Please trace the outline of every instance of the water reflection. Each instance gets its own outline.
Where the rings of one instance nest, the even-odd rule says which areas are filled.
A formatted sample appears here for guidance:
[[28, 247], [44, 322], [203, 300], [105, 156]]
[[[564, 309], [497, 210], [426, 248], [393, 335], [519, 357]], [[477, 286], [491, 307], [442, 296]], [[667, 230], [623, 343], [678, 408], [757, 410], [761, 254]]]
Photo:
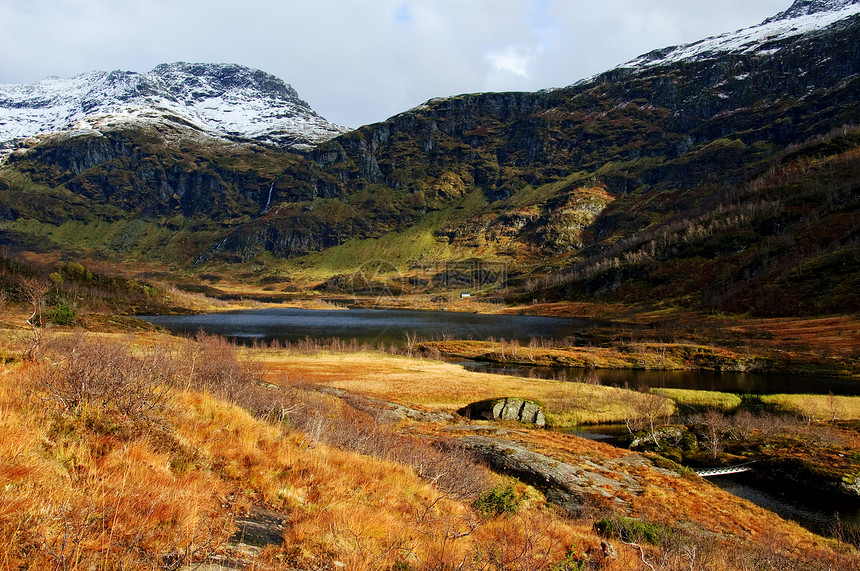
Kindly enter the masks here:
[[860, 385], [854, 380], [847, 378], [806, 375], [793, 375], [778, 373], [748, 373], [697, 371], [663, 371], [647, 370], [559, 368], [537, 367], [470, 361], [461, 361], [461, 365], [472, 371], [519, 376], [583, 382], [626, 388], [677, 388], [729, 392], [737, 394], [771, 394], [778, 393], [801, 394], [819, 394], [860, 395]]
[[[419, 339], [439, 339], [444, 337], [485, 340], [490, 338], [512, 340], [527, 344], [531, 338], [577, 341], [597, 326], [605, 326], [607, 322], [595, 320], [513, 315], [493, 315], [435, 311], [355, 309], [333, 311], [286, 308], [270, 308], [198, 315], [172, 315], [150, 316], [143, 318], [176, 333], [193, 334], [200, 330], [245, 342], [256, 341], [297, 341], [305, 338], [355, 340], [360, 344], [403, 346], [407, 333], [415, 333]], [[860, 394], [860, 384], [844, 378], [797, 375], [703, 372], [695, 371], [595, 370], [514, 366], [507, 366], [490, 363], [464, 362], [471, 369], [495, 373], [590, 382], [614, 386], [683, 388], [757, 394], [779, 393]]]
[[789, 497], [781, 494], [774, 490], [768, 490], [750, 473], [728, 476], [712, 477], [707, 480], [734, 495], [745, 499], [782, 517], [796, 522], [813, 532], [827, 536], [833, 535], [837, 526], [837, 516], [843, 525], [860, 527], [860, 511], [855, 507], [851, 508], [833, 501], [804, 499], [802, 495], [796, 494]]
[[298, 340], [306, 337], [323, 339], [335, 337], [345, 340], [357, 339], [358, 343], [403, 345], [406, 332], [417, 334], [419, 339], [436, 339], [446, 336], [461, 339], [498, 339], [517, 340], [525, 344], [533, 337], [556, 339], [575, 337], [585, 329], [595, 327], [598, 323], [591, 320], [512, 315], [492, 315], [467, 313], [399, 310], [354, 309], [333, 311], [286, 308], [273, 308], [198, 315], [172, 315], [146, 316], [142, 318], [175, 332], [193, 333], [199, 330], [241, 340]]

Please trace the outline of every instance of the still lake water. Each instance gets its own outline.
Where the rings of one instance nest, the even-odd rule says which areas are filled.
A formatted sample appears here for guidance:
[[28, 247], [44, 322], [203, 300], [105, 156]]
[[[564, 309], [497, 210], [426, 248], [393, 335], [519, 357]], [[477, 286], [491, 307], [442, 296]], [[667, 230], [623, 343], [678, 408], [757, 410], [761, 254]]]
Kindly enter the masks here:
[[[404, 345], [406, 333], [416, 333], [418, 340], [437, 340], [445, 337], [482, 340], [493, 339], [517, 340], [525, 346], [532, 337], [558, 340], [582, 338], [590, 329], [607, 323], [595, 320], [513, 315], [490, 315], [437, 311], [391, 310], [379, 309], [315, 310], [287, 308], [271, 308], [196, 315], [168, 315], [141, 317], [174, 333], [193, 334], [199, 331], [223, 336], [243, 343], [333, 338], [370, 344]], [[588, 370], [581, 369], [510, 366], [470, 361], [461, 363], [469, 369], [512, 375], [581, 380], [614, 386], [682, 388], [723, 391], [744, 394], [799, 393], [860, 395], [860, 383], [851, 379], [804, 375], [729, 373], [692, 371]]]
[[319, 339], [339, 338], [348, 341], [355, 338], [359, 343], [404, 345], [406, 333], [416, 333], [420, 340], [439, 339], [445, 336], [461, 339], [515, 339], [527, 343], [531, 336], [558, 339], [576, 335], [595, 323], [587, 320], [511, 315], [495, 315], [434, 311], [366, 309], [330, 310], [315, 310], [288, 308], [272, 308], [197, 315], [161, 315], [141, 318], [174, 332], [194, 333], [200, 330], [242, 341], [258, 340], [263, 341], [281, 340], [296, 341], [306, 338]]
[[856, 505], [852, 506], [833, 500], [812, 499], [796, 493], [790, 496], [773, 489], [766, 489], [764, 484], [747, 473], [731, 476], [707, 478], [711, 482], [724, 490], [777, 514], [786, 519], [793, 520], [809, 530], [824, 536], [833, 536], [839, 521], [855, 529], [860, 529], [860, 510]]

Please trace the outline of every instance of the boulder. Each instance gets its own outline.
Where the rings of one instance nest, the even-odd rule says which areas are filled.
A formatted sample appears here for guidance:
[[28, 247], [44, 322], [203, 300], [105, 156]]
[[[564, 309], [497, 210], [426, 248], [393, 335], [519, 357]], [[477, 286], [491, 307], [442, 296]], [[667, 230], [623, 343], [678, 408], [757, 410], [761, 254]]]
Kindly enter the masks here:
[[497, 420], [512, 420], [541, 427], [546, 426], [546, 418], [541, 405], [532, 401], [516, 397], [508, 397], [482, 401], [468, 405], [457, 412], [466, 417], [472, 419]]

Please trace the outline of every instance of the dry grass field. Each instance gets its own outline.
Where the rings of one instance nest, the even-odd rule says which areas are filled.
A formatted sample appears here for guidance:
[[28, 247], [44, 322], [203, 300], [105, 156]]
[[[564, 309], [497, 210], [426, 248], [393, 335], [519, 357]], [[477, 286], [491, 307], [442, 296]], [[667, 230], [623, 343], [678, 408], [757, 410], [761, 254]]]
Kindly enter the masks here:
[[817, 420], [827, 421], [852, 420], [860, 419], [860, 397], [834, 395], [781, 394], [777, 395], [766, 395], [761, 397], [763, 402], [773, 405], [780, 409], [798, 415], [811, 421]]
[[453, 412], [471, 403], [493, 398], [518, 397], [535, 401], [545, 406], [551, 420], [557, 420], [556, 425], [623, 422], [628, 412], [631, 391], [591, 384], [541, 379], [532, 379], [484, 373], [470, 372], [455, 364], [369, 352], [359, 353], [324, 353], [305, 354], [267, 350], [260, 358], [270, 382], [281, 384], [321, 384], [402, 404]]
[[[23, 360], [29, 332], [18, 324], [20, 314], [3, 313], [0, 374], [0, 569], [191, 569], [206, 562], [257, 569], [453, 570], [694, 569], [856, 569], [860, 556], [849, 544], [817, 536], [699, 479], [657, 467], [645, 456], [569, 435], [502, 423], [403, 419], [394, 424], [381, 424], [346, 400], [316, 389], [335, 389], [424, 411], [450, 413], [469, 403], [493, 397], [519, 396], [543, 403], [551, 421], [562, 424], [624, 420], [642, 393], [588, 384], [474, 373], [449, 363], [369, 352], [299, 351], [275, 348], [237, 348], [217, 338], [182, 339], [108, 320], [114, 332], [84, 334], [67, 328], [49, 328], [35, 362]], [[591, 486], [595, 499], [578, 516], [558, 510], [534, 487], [492, 472], [458, 447], [458, 439], [481, 433], [601, 475]], [[643, 527], [649, 540], [598, 531], [605, 522]], [[517, 501], [511, 511], [486, 509], [506, 491]], [[264, 540], [252, 540], [250, 522], [265, 526]]]

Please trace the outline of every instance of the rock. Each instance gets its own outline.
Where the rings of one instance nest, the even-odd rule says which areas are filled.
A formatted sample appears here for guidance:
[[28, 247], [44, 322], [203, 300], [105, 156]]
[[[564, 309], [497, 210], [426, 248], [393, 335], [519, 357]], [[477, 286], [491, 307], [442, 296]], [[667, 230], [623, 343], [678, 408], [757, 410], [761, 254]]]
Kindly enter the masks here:
[[285, 524], [289, 519], [288, 515], [253, 505], [249, 514], [236, 518], [237, 530], [231, 538], [232, 543], [262, 548], [269, 545], [280, 545], [284, 543]]
[[610, 500], [620, 507], [626, 507], [626, 502], [620, 497], [641, 493], [643, 488], [633, 477], [621, 470], [621, 463], [607, 462], [613, 466], [601, 466], [586, 458], [574, 465], [529, 449], [526, 445], [510, 440], [475, 435], [461, 438], [460, 443], [479, 454], [494, 470], [511, 475], [543, 491], [547, 499], [573, 516], [578, 516], [587, 503]]
[[853, 474], [851, 475], [844, 476], [838, 486], [838, 490], [848, 497], [860, 498], [860, 474]]
[[617, 550], [609, 541], [601, 540], [601, 549], [603, 557], [607, 559], [615, 559], [617, 556]]
[[492, 399], [471, 404], [458, 411], [459, 414], [471, 419], [500, 420], [511, 420], [542, 427], [546, 426], [546, 418], [541, 405], [532, 401], [516, 397], [507, 397], [509, 398]]
[[641, 431], [634, 434], [628, 448], [632, 450], [650, 449], [655, 446], [655, 438], [660, 446], [676, 446], [681, 442], [686, 432], [680, 427], [669, 426], [660, 428], [654, 431], [653, 434], [649, 431]]

